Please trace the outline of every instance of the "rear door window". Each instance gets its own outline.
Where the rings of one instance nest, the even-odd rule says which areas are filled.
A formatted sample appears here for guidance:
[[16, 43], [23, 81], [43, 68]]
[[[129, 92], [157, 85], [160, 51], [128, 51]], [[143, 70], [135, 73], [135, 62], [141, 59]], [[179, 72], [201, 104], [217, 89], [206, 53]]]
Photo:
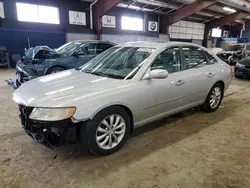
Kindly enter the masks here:
[[80, 48], [78, 53], [81, 55], [95, 55], [96, 53], [96, 44], [94, 43], [89, 43], [91, 44], [82, 45]]
[[170, 73], [179, 72], [181, 69], [181, 63], [179, 47], [173, 47], [165, 50], [158, 56], [154, 62], [151, 67], [151, 70], [158, 69], [164, 69], [168, 71]]
[[209, 64], [209, 63], [206, 57], [204, 52], [201, 48], [190, 46], [183, 46], [182, 48], [183, 52], [184, 64], [186, 69], [196, 68], [197, 67], [201, 67], [206, 65]]
[[214, 64], [218, 62], [212, 55], [207, 52], [205, 52], [206, 55], [209, 61], [209, 64]]
[[99, 54], [110, 48], [110, 47], [114, 46], [114, 45], [107, 43], [98, 43], [97, 46], [97, 54]]

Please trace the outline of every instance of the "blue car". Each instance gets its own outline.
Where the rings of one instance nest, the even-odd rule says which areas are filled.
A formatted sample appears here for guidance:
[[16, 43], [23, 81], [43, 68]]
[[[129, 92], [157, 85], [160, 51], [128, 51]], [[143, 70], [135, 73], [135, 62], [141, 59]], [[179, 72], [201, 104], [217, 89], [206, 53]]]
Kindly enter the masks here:
[[16, 87], [18, 87], [25, 82], [38, 77], [45, 75], [51, 74], [65, 70], [78, 67], [86, 63], [97, 55], [101, 53], [111, 47], [117, 45], [110, 42], [101, 41], [97, 41], [93, 40], [94, 41], [76, 41], [70, 42], [54, 50], [46, 46], [39, 46], [26, 50], [25, 55], [21, 60], [17, 62], [16, 67], [17, 70], [16, 75], [17, 76], [16, 81]]

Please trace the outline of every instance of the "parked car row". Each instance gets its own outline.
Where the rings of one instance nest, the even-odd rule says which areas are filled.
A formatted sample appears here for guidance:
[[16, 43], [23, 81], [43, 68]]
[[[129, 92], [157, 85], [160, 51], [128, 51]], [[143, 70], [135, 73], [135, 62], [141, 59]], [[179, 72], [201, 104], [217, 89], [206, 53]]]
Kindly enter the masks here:
[[[148, 123], [171, 115], [193, 107], [200, 106], [207, 112], [214, 112], [219, 108], [225, 92], [228, 88], [232, 79], [230, 67], [207, 49], [198, 45], [187, 43], [177, 43], [171, 42], [163, 43], [136, 42], [117, 45], [110, 43], [92, 41], [87, 43], [78, 41], [67, 44], [55, 50], [48, 50], [52, 58], [35, 58], [36, 54], [34, 49], [29, 63], [23, 60], [17, 64], [18, 70], [28, 76], [29, 81], [19, 87], [13, 94], [13, 100], [19, 105], [21, 122], [25, 130], [33, 139], [50, 147], [77, 142], [87, 146], [91, 152], [100, 155], [110, 154], [120, 149], [134, 129]], [[62, 71], [54, 68], [64, 66], [63, 69], [78, 68]], [[32, 79], [42, 75], [48, 75], [34, 79]]]
[[96, 41], [73, 41], [75, 42], [70, 42], [62, 46], [57, 49], [53, 50], [46, 46], [39, 46], [29, 49], [25, 52], [25, 56], [16, 64], [17, 72], [16, 86], [19, 87], [23, 83], [35, 78], [42, 76], [51, 74], [65, 70], [78, 67], [86, 63], [94, 57], [99, 54], [116, 44], [110, 42]]
[[248, 44], [242, 43], [238, 43], [240, 44], [233, 44], [226, 47], [226, 49], [218, 53], [217, 52], [217, 56], [227, 63], [232, 66], [232, 65], [236, 65], [237, 62], [244, 58], [249, 56], [250, 52], [250, 44], [246, 43]]
[[235, 66], [235, 69], [234, 74], [236, 78], [250, 78], [250, 56], [249, 58], [250, 52], [250, 44], [249, 43], [245, 44], [234, 44], [229, 46], [224, 50], [216, 54], [222, 60], [227, 63], [231, 66]]

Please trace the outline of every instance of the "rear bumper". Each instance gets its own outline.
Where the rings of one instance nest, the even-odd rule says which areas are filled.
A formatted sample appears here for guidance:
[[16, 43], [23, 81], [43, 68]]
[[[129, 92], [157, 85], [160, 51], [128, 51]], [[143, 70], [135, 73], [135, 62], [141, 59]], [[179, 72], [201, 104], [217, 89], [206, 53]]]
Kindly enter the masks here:
[[74, 123], [69, 119], [61, 121], [50, 122], [44, 121], [36, 121], [29, 119], [29, 116], [33, 109], [32, 107], [26, 107], [22, 105], [19, 105], [21, 123], [22, 123], [23, 127], [29, 136], [30, 136], [36, 141], [48, 147], [54, 149], [52, 148], [57, 147], [65, 145], [78, 143], [81, 141], [80, 137], [80, 133], [81, 123]]

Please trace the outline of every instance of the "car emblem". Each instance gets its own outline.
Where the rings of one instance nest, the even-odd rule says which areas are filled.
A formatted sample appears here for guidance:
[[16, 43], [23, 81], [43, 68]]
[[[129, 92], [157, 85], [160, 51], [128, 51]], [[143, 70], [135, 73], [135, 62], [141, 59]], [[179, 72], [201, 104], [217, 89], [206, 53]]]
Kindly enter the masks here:
[[81, 14], [77, 13], [74, 14], [74, 19], [77, 21], [81, 21], [83, 19]]
[[153, 32], [156, 28], [156, 23], [152, 22], [154, 23], [151, 23], [150, 27], [152, 31], [153, 29]]

